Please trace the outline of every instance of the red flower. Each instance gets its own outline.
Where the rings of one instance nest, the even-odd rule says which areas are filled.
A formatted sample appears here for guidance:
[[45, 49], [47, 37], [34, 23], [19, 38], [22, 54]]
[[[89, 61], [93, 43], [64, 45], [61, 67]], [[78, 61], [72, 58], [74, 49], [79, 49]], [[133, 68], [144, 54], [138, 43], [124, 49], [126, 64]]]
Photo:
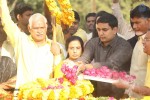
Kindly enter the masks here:
[[59, 82], [62, 84], [64, 82], [64, 78], [58, 78]]

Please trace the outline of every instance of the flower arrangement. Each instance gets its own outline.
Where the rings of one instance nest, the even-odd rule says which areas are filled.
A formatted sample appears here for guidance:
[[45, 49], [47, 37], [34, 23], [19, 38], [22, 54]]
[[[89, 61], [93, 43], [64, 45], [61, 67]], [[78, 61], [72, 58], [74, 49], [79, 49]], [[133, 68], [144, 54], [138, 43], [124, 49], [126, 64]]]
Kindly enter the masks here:
[[103, 66], [100, 68], [94, 68], [86, 70], [85, 70], [83, 74], [85, 75], [97, 77], [102, 78], [111, 79], [116, 80], [121, 79], [128, 82], [133, 82], [135, 78], [135, 76], [131, 75], [129, 75], [125, 72], [120, 72], [122, 71], [118, 72], [119, 71], [109, 69], [107, 66]]
[[71, 67], [65, 64], [63, 64], [61, 70], [64, 74], [64, 77], [70, 82], [71, 82], [72, 85], [75, 85], [77, 80], [77, 75], [76, 75], [78, 67], [79, 66], [73, 65], [75, 66]]
[[58, 0], [58, 2], [62, 11], [62, 20], [61, 18], [62, 23], [64, 23], [66, 25], [70, 26], [72, 23], [73, 22], [75, 21], [74, 16], [74, 12], [71, 10], [73, 10], [69, 0]]
[[[69, 0], [58, 0], [58, 2], [60, 6], [60, 8], [58, 7], [56, 1], [54, 0], [45, 0], [49, 10], [52, 14], [52, 15], [56, 17], [56, 23], [61, 24], [61, 22], [66, 25], [70, 26], [75, 19], [74, 18], [74, 14], [72, 10], [72, 7]], [[61, 7], [61, 11], [60, 9]]]
[[18, 97], [20, 100], [25, 99], [33, 100], [37, 99], [48, 100], [65, 100], [69, 99], [70, 100], [75, 98], [78, 99], [82, 97], [84, 97], [92, 93], [94, 90], [93, 86], [90, 81], [86, 80], [79, 80], [77, 76], [77, 71], [78, 67], [72, 62], [64, 64], [63, 64], [61, 69], [64, 75], [63, 77], [58, 78], [54, 78], [47, 80], [40, 78], [39, 78], [35, 81], [27, 83], [21, 86], [19, 92]]
[[76, 80], [76, 83], [74, 84], [71, 83], [67, 78], [63, 77], [61, 78], [55, 78], [47, 80], [39, 78], [35, 81], [27, 83], [21, 86], [19, 92], [18, 96], [19, 100], [25, 99], [32, 100], [38, 99], [47, 100], [64, 100], [76, 98], [80, 98], [87, 95], [92, 93], [94, 90], [93, 86], [90, 81], [84, 80]]

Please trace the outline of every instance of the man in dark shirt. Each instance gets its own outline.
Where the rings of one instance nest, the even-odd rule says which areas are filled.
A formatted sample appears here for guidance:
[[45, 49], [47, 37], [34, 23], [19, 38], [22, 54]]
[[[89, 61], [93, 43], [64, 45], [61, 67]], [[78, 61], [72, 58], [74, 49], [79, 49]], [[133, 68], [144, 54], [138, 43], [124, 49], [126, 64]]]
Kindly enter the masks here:
[[[100, 17], [96, 20], [96, 27], [98, 34], [99, 37], [95, 38], [92, 39], [88, 41], [85, 47], [85, 49], [82, 56], [77, 60], [82, 62], [85, 63], [85, 68], [87, 69], [95, 67], [107, 66], [110, 68], [120, 71], [124, 71], [128, 72], [130, 68], [128, 67], [130, 66], [129, 63], [131, 59], [132, 52], [132, 48], [128, 42], [122, 38], [118, 36], [117, 37], [118, 23], [116, 17], [111, 14], [108, 13]], [[100, 82], [94, 82], [95, 92], [96, 96], [112, 96], [118, 99], [122, 97], [124, 93], [124, 91], [123, 89], [119, 89], [114, 86], [112, 86], [112, 84]], [[90, 62], [93, 60], [93, 63]]]

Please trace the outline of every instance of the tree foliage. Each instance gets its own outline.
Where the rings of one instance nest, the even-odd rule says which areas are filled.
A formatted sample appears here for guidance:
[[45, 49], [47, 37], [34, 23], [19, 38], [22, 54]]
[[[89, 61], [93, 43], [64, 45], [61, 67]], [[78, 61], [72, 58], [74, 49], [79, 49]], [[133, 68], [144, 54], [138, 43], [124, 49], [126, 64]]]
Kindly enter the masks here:
[[[75, 10], [79, 13], [81, 20], [81, 25], [83, 28], [85, 21], [85, 17], [87, 13], [92, 12], [97, 12], [103, 10], [104, 10], [111, 13], [112, 12], [111, 8], [112, 2], [112, 0], [70, 0], [71, 3], [74, 10]], [[131, 9], [132, 9], [139, 4], [143, 3], [144, 4], [148, 5], [150, 8], [150, 0], [120, 0], [121, 7], [123, 15], [124, 15], [125, 19], [129, 21], [129, 13]], [[43, 0], [8, 0], [8, 2], [10, 9], [14, 9], [13, 8], [17, 1], [18, 2], [24, 2], [29, 4], [33, 6], [32, 7], [36, 10], [34, 11], [37, 12], [43, 13]]]

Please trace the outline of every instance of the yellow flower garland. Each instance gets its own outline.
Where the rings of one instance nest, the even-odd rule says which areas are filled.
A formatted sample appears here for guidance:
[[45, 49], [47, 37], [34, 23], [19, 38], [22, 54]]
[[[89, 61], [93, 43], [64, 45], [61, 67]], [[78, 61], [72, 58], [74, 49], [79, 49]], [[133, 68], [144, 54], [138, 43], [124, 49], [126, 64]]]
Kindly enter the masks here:
[[69, 0], [58, 0], [58, 2], [62, 11], [62, 22], [65, 24], [70, 26], [72, 23], [72, 21], [73, 23], [75, 19], [74, 18], [74, 12], [71, 10], [73, 10]]
[[56, 86], [60, 85], [60, 83], [56, 80], [58, 79], [51, 79], [47, 80], [41, 79], [37, 79], [36, 81], [27, 83], [21, 86], [20, 89], [18, 96], [18, 99], [20, 100], [25, 99], [30, 100], [28, 99], [33, 100], [37, 99], [42, 100], [63, 100], [63, 99], [65, 100], [69, 98], [71, 99], [75, 98], [79, 98], [83, 96], [85, 96], [92, 93], [94, 90], [93, 86], [90, 81], [86, 80], [78, 80], [76, 85], [67, 84], [70, 83], [66, 80], [64, 80], [63, 84], [61, 84], [64, 88], [58, 89], [60, 88], [56, 89], [42, 89], [44, 88], [43, 86], [47, 87], [47, 86], [51, 85]]
[[61, 22], [66, 25], [71, 26], [72, 22], [76, 19], [74, 19], [74, 14], [72, 10], [72, 7], [69, 0], [58, 0], [59, 6], [60, 4], [61, 12], [58, 6], [57, 5], [56, 1], [54, 0], [45, 0], [49, 10], [52, 14], [52, 15], [56, 17], [56, 23], [61, 24]]
[[56, 4], [55, 0], [45, 0], [46, 2], [46, 4], [48, 8], [52, 15], [53, 16], [57, 17], [56, 18], [56, 22], [59, 24], [60, 24], [61, 16], [62, 15], [60, 10], [58, 6], [57, 8], [57, 2]]

